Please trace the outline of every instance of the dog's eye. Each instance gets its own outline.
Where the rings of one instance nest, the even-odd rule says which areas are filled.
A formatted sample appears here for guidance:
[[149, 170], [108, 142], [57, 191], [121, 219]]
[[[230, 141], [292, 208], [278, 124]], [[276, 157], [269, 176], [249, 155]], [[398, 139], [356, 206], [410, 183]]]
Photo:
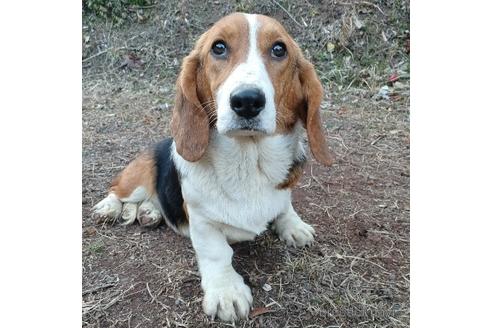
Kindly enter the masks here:
[[211, 50], [214, 56], [218, 57], [219, 58], [225, 58], [225, 57], [227, 53], [227, 46], [224, 41], [217, 41], [213, 43]]
[[272, 57], [279, 59], [286, 57], [287, 51], [285, 44], [282, 42], [277, 42], [272, 46], [271, 53]]

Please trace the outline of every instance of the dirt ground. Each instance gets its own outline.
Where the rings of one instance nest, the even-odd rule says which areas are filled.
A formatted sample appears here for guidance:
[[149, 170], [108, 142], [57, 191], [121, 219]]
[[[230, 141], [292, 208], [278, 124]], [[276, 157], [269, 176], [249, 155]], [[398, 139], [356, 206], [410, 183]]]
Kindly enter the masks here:
[[[91, 15], [84, 16], [83, 37], [83, 284], [82, 318], [84, 327], [214, 327], [229, 326], [206, 317], [201, 308], [202, 295], [194, 252], [188, 239], [178, 236], [165, 226], [146, 231], [138, 226], [96, 225], [89, 209], [104, 197], [111, 179], [140, 151], [169, 135], [169, 120], [174, 98], [174, 81], [182, 58], [191, 48], [196, 37], [211, 23], [228, 12], [240, 10], [268, 13], [283, 22], [312, 59], [324, 84], [327, 95], [322, 105], [322, 114], [331, 146], [338, 158], [331, 168], [324, 168], [311, 160], [305, 169], [303, 179], [293, 192], [294, 206], [302, 218], [316, 228], [316, 242], [312, 247], [301, 249], [289, 248], [269, 231], [254, 241], [235, 245], [234, 266], [252, 289], [255, 308], [248, 320], [236, 323], [236, 327], [409, 327], [410, 250], [409, 179], [409, 81], [404, 68], [410, 59], [396, 50], [405, 46], [400, 19], [390, 17], [399, 8], [385, 6], [385, 1], [340, 5], [333, 1], [315, 2], [295, 6], [289, 1], [262, 3], [251, 1], [230, 5], [224, 1], [211, 1], [204, 5], [197, 1], [170, 1], [150, 8], [132, 9], [133, 18], [121, 27]], [[380, 21], [384, 39], [378, 29], [377, 38], [389, 40], [384, 52], [371, 57], [363, 54], [373, 36], [370, 21]], [[328, 36], [324, 39], [316, 35], [321, 27], [340, 25], [342, 32], [348, 16], [353, 26], [366, 25], [366, 29], [351, 31], [349, 42], [345, 42], [342, 34]], [[389, 86], [389, 97], [379, 94], [380, 86]], [[396, 71], [399, 82], [388, 84], [388, 79]], [[313, 36], [298, 24], [312, 26]], [[333, 53], [326, 50], [329, 43], [336, 47]]]

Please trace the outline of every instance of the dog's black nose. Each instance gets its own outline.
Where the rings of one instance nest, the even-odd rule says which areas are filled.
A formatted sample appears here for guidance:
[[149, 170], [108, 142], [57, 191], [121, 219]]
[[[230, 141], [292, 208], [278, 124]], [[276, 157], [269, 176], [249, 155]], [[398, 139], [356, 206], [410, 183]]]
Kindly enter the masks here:
[[257, 88], [241, 88], [235, 91], [231, 95], [230, 100], [230, 104], [233, 111], [238, 115], [247, 119], [252, 118], [256, 116], [264, 109], [266, 100], [263, 91]]

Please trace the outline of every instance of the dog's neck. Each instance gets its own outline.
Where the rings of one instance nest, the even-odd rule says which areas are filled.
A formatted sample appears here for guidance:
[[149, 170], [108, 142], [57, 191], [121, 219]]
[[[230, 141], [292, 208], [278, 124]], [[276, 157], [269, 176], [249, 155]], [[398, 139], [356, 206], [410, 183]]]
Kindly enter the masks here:
[[219, 177], [225, 177], [225, 181], [235, 181], [238, 183], [251, 183], [255, 180], [265, 180], [274, 185], [281, 183], [285, 178], [292, 163], [296, 160], [304, 157], [305, 153], [304, 147], [305, 131], [299, 122], [291, 133], [268, 136], [238, 137], [230, 137], [218, 134], [216, 131], [212, 131], [208, 148], [204, 160], [206, 166], [210, 165]]

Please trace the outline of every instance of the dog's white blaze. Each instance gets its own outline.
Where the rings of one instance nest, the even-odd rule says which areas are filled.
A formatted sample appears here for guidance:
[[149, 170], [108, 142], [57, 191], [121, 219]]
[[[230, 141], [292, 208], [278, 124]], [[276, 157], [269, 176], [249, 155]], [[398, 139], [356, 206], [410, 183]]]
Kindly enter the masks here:
[[264, 92], [266, 101], [265, 107], [257, 117], [258, 123], [258, 128], [268, 134], [273, 134], [276, 126], [276, 113], [274, 99], [274, 89], [257, 45], [259, 23], [256, 16], [251, 14], [244, 14], [248, 22], [248, 27], [249, 31], [248, 36], [248, 54], [245, 62], [241, 63], [232, 71], [230, 75], [218, 89], [216, 96], [217, 102], [217, 129], [219, 133], [223, 134], [231, 130], [238, 128], [237, 122], [238, 116], [234, 113], [230, 107], [230, 94], [238, 87], [245, 84], [254, 85]]

